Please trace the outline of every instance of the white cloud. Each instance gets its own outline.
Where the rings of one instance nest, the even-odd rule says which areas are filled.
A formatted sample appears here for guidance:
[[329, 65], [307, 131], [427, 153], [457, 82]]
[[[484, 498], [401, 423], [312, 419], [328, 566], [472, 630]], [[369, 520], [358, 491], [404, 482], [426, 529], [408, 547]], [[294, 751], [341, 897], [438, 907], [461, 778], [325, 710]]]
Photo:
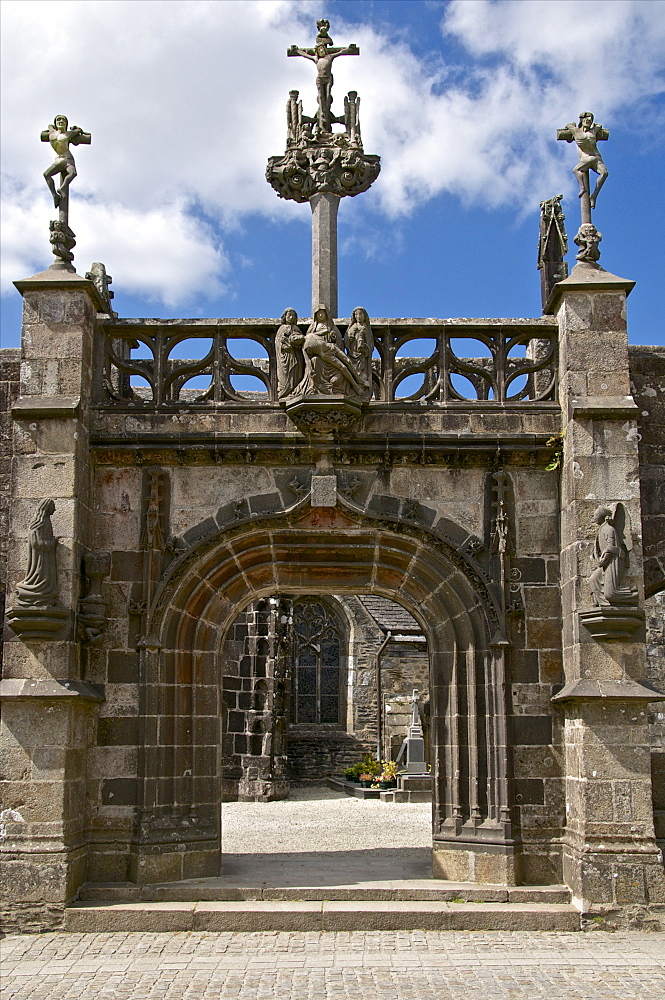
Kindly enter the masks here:
[[[315, 0], [70, 0], [6, 0], [3, 6], [3, 170], [6, 176], [3, 273], [10, 278], [44, 266], [49, 257], [47, 221], [52, 216], [41, 174], [52, 154], [37, 136], [58, 111], [93, 134], [93, 145], [76, 150], [79, 174], [72, 189], [72, 224], [78, 237], [77, 260], [104, 259], [118, 284], [175, 305], [196, 292], [220, 293], [222, 280], [232, 281], [220, 235], [257, 213], [275, 218], [294, 217], [294, 206], [278, 199], [263, 177], [267, 157], [284, 149], [284, 106], [289, 88], [299, 88], [309, 114], [315, 109], [314, 69], [305, 60], [284, 58], [287, 45], [312, 40], [315, 20], [326, 5]], [[397, 217], [442, 192], [489, 206], [513, 204], [522, 212], [561, 187], [562, 161], [571, 151], [557, 149], [553, 132], [587, 105], [602, 119], [634, 112], [636, 103], [658, 91], [665, 44], [665, 5], [647, 0], [504, 0], [454, 0], [444, 9], [442, 57], [422, 62], [400, 37], [338, 18], [338, 11], [353, 18], [354, 4], [336, 5], [332, 30], [335, 41], [359, 41], [363, 57], [335, 61], [335, 104], [349, 88], [360, 91], [364, 148], [382, 156], [382, 175], [362, 204]], [[446, 37], [471, 53], [462, 66], [446, 66]]]

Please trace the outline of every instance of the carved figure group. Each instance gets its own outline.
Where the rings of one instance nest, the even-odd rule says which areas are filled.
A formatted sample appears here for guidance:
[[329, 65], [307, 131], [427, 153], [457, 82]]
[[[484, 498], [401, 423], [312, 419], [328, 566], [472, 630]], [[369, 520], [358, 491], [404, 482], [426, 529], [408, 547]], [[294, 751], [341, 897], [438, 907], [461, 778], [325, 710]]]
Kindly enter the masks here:
[[588, 580], [593, 602], [595, 606], [620, 605], [636, 602], [636, 592], [634, 588], [623, 588], [621, 584], [629, 564], [629, 553], [632, 548], [632, 536], [629, 516], [623, 504], [617, 503], [614, 513], [606, 506], [599, 506], [594, 513], [594, 520], [598, 528], [593, 550], [595, 567]]
[[575, 244], [579, 247], [579, 251], [576, 255], [576, 260], [592, 263], [596, 263], [600, 257], [600, 251], [599, 244], [602, 239], [602, 235], [592, 223], [585, 223], [580, 226], [577, 234], [574, 239]]
[[342, 196], [349, 195], [354, 196], [368, 189], [379, 174], [380, 164], [378, 156], [364, 154], [360, 146], [352, 147], [345, 144], [345, 136], [340, 136], [341, 142], [337, 142], [337, 137], [328, 145], [313, 144], [310, 137], [308, 146], [292, 145], [283, 157], [270, 157], [265, 176], [281, 198], [303, 202], [308, 201], [314, 194], [327, 192]]
[[[380, 157], [363, 153], [359, 113], [360, 100], [357, 91], [349, 91], [344, 100], [344, 114], [338, 117], [332, 112], [332, 62], [340, 55], [359, 55], [358, 46], [334, 47], [329, 34], [329, 22], [324, 19], [317, 21], [318, 32], [313, 48], [303, 48], [292, 44], [286, 55], [304, 57], [316, 64], [318, 109], [315, 117], [305, 116], [298, 90], [290, 90], [286, 106], [287, 139], [285, 156], [269, 158], [265, 177], [281, 198], [301, 202], [309, 201], [314, 194], [325, 193], [354, 196], [368, 189], [380, 173]], [[334, 124], [344, 125], [344, 132], [332, 132]]]
[[325, 305], [319, 305], [305, 334], [300, 330], [296, 311], [290, 307], [284, 311], [276, 336], [278, 399], [284, 399], [297, 396], [338, 394], [369, 398], [371, 391], [371, 361], [373, 341], [370, 323], [366, 310], [359, 308], [355, 310], [347, 334], [347, 355], [342, 348], [342, 338], [334, 324]]

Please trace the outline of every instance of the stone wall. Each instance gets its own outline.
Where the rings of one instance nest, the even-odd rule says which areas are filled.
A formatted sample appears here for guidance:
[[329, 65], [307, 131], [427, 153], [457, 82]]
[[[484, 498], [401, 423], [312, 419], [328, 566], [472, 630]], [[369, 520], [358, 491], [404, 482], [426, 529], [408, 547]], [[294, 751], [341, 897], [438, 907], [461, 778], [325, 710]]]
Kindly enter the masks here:
[[[11, 408], [19, 395], [20, 361], [20, 349], [0, 349], [0, 614], [4, 621], [7, 544], [9, 526], [9, 511], [11, 480], [11, 469], [13, 449], [13, 434]], [[2, 662], [2, 633], [0, 629], [0, 665]]]
[[[665, 849], [665, 701], [652, 703], [649, 707], [652, 742], [651, 758], [652, 770], [654, 817], [657, 838], [661, 848]], [[659, 691], [665, 692], [665, 590], [646, 601], [647, 653], [648, 681]]]
[[649, 347], [631, 346], [629, 352], [631, 391], [640, 410], [637, 417], [639, 461], [639, 472], [641, 492], [643, 532], [645, 590], [648, 597], [665, 588], [665, 347], [653, 346]]

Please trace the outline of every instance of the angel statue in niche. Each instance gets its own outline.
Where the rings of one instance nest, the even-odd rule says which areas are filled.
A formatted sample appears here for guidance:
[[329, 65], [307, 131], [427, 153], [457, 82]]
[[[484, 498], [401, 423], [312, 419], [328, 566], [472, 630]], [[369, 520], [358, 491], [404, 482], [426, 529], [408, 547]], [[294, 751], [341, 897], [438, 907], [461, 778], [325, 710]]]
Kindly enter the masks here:
[[593, 550], [595, 567], [589, 577], [588, 581], [594, 605], [599, 606], [634, 604], [638, 596], [635, 588], [622, 587], [621, 584], [629, 564], [629, 554], [633, 546], [630, 519], [628, 512], [622, 503], [616, 503], [614, 512], [606, 506], [599, 506], [594, 513], [594, 520], [598, 528]]

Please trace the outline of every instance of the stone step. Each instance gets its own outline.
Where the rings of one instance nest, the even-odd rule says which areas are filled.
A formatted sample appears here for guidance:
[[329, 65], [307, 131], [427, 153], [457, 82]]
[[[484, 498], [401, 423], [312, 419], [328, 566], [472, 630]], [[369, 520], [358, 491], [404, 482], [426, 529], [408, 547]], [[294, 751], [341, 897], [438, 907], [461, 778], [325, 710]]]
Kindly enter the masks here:
[[515, 887], [480, 885], [476, 883], [456, 883], [431, 879], [403, 880], [392, 882], [367, 882], [363, 884], [302, 886], [298, 885], [271, 885], [232, 884], [220, 878], [211, 878], [140, 886], [133, 883], [87, 883], [79, 890], [79, 901], [101, 901], [119, 903], [234, 901], [390, 901], [394, 902], [425, 901], [460, 903], [553, 904], [568, 904], [571, 900], [570, 890], [564, 886], [521, 886]]
[[262, 931], [443, 930], [500, 930], [579, 931], [581, 913], [570, 904], [536, 903], [457, 903], [441, 901], [355, 900], [269, 900], [172, 902], [78, 902], [66, 909], [64, 929], [68, 932], [104, 932], [241, 931], [252, 932]]

